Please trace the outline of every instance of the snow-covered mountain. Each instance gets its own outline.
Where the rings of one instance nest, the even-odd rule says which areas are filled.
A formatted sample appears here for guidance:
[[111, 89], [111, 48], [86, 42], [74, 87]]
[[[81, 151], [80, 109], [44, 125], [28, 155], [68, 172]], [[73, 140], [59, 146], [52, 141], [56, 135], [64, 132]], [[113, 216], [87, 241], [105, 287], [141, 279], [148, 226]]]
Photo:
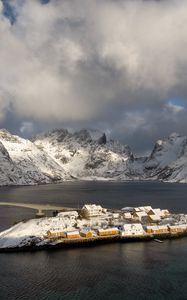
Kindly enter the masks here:
[[[58, 181], [69, 177], [61, 166], [56, 163], [52, 158], [43, 151], [39, 150], [31, 141], [27, 140], [11, 134], [7, 131], [3, 129], [4, 130], [0, 130], [1, 154], [0, 160], [1, 164], [0, 181], [0, 185], [9, 184], [23, 184], [48, 183]], [[2, 175], [6, 173], [6, 176]]]
[[0, 185], [6, 185], [37, 184], [57, 182], [74, 179], [89, 180], [158, 180], [176, 182], [187, 182], [187, 137], [176, 134], [172, 134], [166, 139], [157, 141], [149, 157], [139, 158], [135, 158], [128, 145], [123, 145], [112, 140], [108, 140], [105, 134], [97, 130], [88, 130], [84, 129], [74, 133], [71, 133], [64, 129], [58, 129], [36, 136], [30, 141], [11, 134], [5, 130], [0, 130]]
[[0, 143], [0, 184], [3, 185], [19, 184], [23, 184], [25, 182], [21, 180], [23, 176], [22, 172], [12, 160], [7, 150], [1, 142]]
[[86, 130], [84, 129], [74, 133], [69, 133], [67, 130], [62, 129], [58, 130], [54, 130], [46, 134], [36, 136], [33, 140], [34, 144], [49, 155], [68, 173], [74, 178], [89, 179], [96, 179], [100, 178], [111, 179], [116, 179], [123, 174], [123, 179], [129, 179], [128, 172], [128, 165], [129, 161], [133, 161], [133, 155], [130, 149], [127, 145], [122, 145], [117, 142], [111, 141], [107, 141], [106, 135], [96, 130]]
[[176, 133], [172, 133], [169, 137], [163, 140], [159, 140], [157, 141], [151, 154], [146, 160], [144, 164], [144, 172], [147, 178], [159, 179], [160, 180], [174, 182], [187, 182], [187, 136], [181, 136]]

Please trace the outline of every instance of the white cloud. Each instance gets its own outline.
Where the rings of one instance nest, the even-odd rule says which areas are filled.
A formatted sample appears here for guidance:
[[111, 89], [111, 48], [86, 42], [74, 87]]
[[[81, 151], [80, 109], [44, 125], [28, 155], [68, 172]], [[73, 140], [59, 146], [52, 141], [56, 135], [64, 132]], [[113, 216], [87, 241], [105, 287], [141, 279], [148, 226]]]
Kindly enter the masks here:
[[32, 122], [28, 121], [24, 121], [24, 123], [23, 121], [20, 128], [20, 132], [23, 134], [32, 134], [34, 131], [34, 124]]
[[160, 118], [165, 118], [164, 114], [169, 116], [169, 109], [159, 116], [158, 111], [169, 105], [170, 109], [177, 111], [178, 107], [171, 107], [165, 100], [174, 92], [184, 93], [184, 100], [187, 95], [186, 81], [187, 65], [187, 2], [183, 0], [160, 1], [126, 0], [115, 1], [111, 0], [52, 0], [44, 6], [38, 0], [30, 0], [24, 1], [16, 0], [11, 2], [17, 14], [16, 22], [11, 26], [10, 22], [2, 15], [2, 2], [0, 9], [0, 35], [1, 39], [0, 48], [0, 120], [5, 116], [10, 106], [14, 113], [20, 118], [52, 123], [57, 122], [108, 122], [109, 128], [115, 123], [115, 128], [124, 128], [124, 118], [126, 123], [126, 132], [135, 132], [140, 127], [148, 128], [150, 119], [147, 110], [156, 115], [155, 122]]
[[175, 114], [179, 114], [178, 113], [183, 111], [185, 108], [183, 106], [176, 104], [173, 103], [169, 101], [167, 105], [166, 103], [166, 106], [169, 110]]

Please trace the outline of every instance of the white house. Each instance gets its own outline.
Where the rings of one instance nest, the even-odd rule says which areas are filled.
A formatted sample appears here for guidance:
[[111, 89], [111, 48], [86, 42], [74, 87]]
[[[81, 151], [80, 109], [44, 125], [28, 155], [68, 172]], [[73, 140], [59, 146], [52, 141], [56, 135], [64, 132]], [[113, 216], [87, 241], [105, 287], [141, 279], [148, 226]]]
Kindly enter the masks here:
[[89, 218], [101, 216], [105, 213], [106, 213], [107, 210], [103, 208], [99, 205], [91, 204], [86, 204], [82, 207], [81, 212], [82, 216], [86, 218]]
[[148, 221], [151, 221], [149, 222], [154, 221], [152, 222], [156, 221], [159, 221], [161, 218], [162, 213], [161, 215], [161, 209], [157, 208], [158, 209], [151, 209], [148, 213], [148, 217], [149, 215]]
[[132, 217], [131, 213], [129, 212], [125, 212], [123, 215], [124, 218], [127, 219], [131, 219]]
[[124, 224], [123, 226], [123, 230], [121, 230], [120, 234], [125, 237], [126, 236], [140, 236], [144, 234], [144, 230], [141, 224], [140, 223], [136, 223], [134, 224]]
[[133, 215], [133, 217], [135, 220], [142, 221], [142, 218], [146, 218], [147, 217], [147, 213], [144, 211], [138, 211], [140, 212], [135, 212]]

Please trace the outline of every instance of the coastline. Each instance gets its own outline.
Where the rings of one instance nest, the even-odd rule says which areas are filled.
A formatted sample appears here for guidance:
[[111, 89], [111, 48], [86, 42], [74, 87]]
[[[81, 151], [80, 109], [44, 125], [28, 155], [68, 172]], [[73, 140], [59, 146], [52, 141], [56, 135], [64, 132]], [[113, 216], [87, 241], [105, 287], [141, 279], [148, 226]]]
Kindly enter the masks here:
[[161, 241], [166, 240], [170, 240], [183, 238], [187, 237], [187, 232], [183, 232], [181, 233], [177, 233], [153, 234], [149, 234], [142, 236], [136, 236], [122, 237], [119, 235], [103, 237], [97, 238], [99, 237], [88, 238], [74, 239], [68, 240], [70, 239], [63, 239], [59, 240], [59, 242], [54, 244], [52, 243], [37, 246], [35, 245], [31, 245], [19, 247], [14, 247], [0, 248], [0, 253], [7, 253], [28, 252], [32, 252], [44, 250], [59, 249], [75, 248], [88, 247], [95, 247], [101, 245], [115, 243], [123, 243], [142, 242], [146, 242], [153, 241], [157, 239]]

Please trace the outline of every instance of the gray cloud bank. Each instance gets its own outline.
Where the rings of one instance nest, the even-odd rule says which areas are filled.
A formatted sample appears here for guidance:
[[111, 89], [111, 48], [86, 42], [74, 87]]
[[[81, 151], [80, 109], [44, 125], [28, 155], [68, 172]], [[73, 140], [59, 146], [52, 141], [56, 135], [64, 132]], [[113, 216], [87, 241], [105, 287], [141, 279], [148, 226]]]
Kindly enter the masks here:
[[[153, 141], [173, 131], [185, 134], [187, 122], [186, 113], [187, 83], [187, 0], [146, 1], [140, 0], [52, 0], [45, 4], [35, 0], [13, 0], [8, 2], [15, 15], [15, 22], [11, 23], [9, 18], [5, 17], [3, 7], [3, 2], [0, 2], [0, 124], [6, 125], [7, 115], [11, 114], [22, 123], [20, 127], [22, 132], [28, 128], [31, 132], [34, 125], [38, 128], [48, 128], [52, 126], [60, 126], [76, 128], [85, 127], [93, 127], [105, 130], [112, 136], [128, 143], [137, 151], [143, 151], [149, 148]], [[171, 102], [173, 98], [182, 99], [183, 104], [179, 106], [177, 101]]]

